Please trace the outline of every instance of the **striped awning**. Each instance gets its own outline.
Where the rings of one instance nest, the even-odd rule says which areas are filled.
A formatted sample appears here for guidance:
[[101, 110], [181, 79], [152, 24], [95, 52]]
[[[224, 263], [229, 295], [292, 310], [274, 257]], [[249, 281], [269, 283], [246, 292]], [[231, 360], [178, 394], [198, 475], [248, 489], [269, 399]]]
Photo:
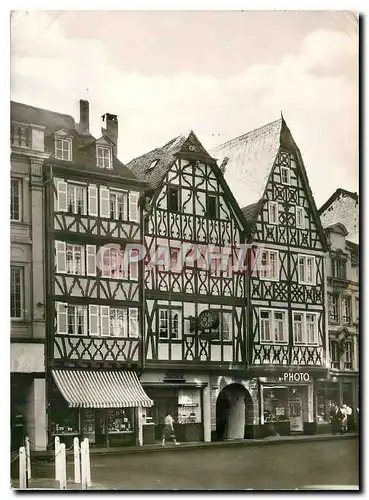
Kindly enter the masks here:
[[146, 394], [140, 382], [136, 373], [132, 371], [107, 371], [75, 370], [52, 370], [52, 375], [61, 394], [71, 407], [96, 408], [110, 408], [133, 407], [151, 407], [154, 403]]

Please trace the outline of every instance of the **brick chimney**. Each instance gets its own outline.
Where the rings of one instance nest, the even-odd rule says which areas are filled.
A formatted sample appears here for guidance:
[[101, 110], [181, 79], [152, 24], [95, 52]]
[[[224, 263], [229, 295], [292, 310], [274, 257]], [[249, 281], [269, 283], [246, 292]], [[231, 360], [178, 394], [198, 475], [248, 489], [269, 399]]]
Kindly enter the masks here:
[[107, 136], [114, 144], [113, 149], [115, 158], [117, 155], [118, 132], [118, 119], [117, 115], [109, 114], [111, 113], [106, 113], [106, 114], [102, 116], [102, 121], [106, 123], [106, 128], [102, 127], [101, 130], [103, 135]]
[[89, 102], [86, 100], [80, 100], [80, 113], [79, 132], [82, 134], [89, 134]]

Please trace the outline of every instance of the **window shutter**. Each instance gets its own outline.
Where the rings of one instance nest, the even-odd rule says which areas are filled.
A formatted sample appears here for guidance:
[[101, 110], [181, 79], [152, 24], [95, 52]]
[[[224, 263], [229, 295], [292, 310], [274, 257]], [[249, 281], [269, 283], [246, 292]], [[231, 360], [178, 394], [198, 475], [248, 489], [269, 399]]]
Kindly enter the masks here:
[[138, 200], [139, 194], [138, 192], [137, 192], [130, 192], [129, 195], [129, 219], [130, 221], [139, 222]]
[[65, 273], [66, 271], [66, 246], [65, 242], [56, 241], [55, 243], [56, 255], [56, 272], [61, 273]]
[[87, 263], [87, 275], [90, 276], [96, 276], [96, 246], [94, 245], [86, 245]]
[[57, 186], [57, 191], [58, 205], [57, 210], [60, 211], [67, 211], [67, 183], [63, 181], [58, 181]]
[[134, 308], [129, 308], [129, 336], [137, 338], [138, 336], [138, 309]]
[[89, 305], [89, 334], [92, 335], [99, 335], [99, 306], [95, 305]]
[[62, 334], [67, 334], [68, 318], [68, 313], [67, 304], [65, 303], [59, 303], [61, 302], [57, 303], [57, 333]]
[[90, 184], [88, 188], [88, 214], [93, 216], [97, 216], [98, 214], [98, 210], [97, 191], [97, 187], [98, 186]]
[[100, 327], [100, 331], [102, 336], [109, 336], [110, 334], [110, 307], [108, 306], [101, 306], [100, 309], [100, 323], [101, 321]]
[[100, 187], [100, 216], [103, 217], [110, 217], [110, 198], [109, 194], [110, 194], [108, 189], [103, 187]]

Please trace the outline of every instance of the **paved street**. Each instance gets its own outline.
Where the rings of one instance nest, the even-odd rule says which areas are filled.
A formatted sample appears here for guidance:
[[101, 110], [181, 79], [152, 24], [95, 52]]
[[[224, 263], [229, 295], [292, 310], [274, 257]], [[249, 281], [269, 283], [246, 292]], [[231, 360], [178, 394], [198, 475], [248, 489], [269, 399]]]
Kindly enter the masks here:
[[[268, 445], [264, 446], [226, 446], [222, 448], [189, 449], [184, 451], [145, 453], [118, 455], [91, 455], [91, 477], [94, 484], [107, 489], [146, 489], [150, 490], [169, 489], [248, 489], [290, 489], [321, 485], [358, 485], [358, 439], [336, 440], [331, 441]], [[53, 464], [34, 464], [33, 477], [53, 477]], [[68, 464], [68, 478], [72, 480], [73, 474], [72, 464]]]

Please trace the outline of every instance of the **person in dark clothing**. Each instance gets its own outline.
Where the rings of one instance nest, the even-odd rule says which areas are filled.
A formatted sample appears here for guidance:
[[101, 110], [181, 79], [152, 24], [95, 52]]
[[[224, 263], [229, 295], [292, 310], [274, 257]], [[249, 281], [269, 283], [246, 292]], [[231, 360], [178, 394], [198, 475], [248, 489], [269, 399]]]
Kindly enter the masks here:
[[338, 406], [334, 405], [330, 413], [332, 428], [332, 434], [334, 435], [341, 432], [341, 423], [343, 416]]

